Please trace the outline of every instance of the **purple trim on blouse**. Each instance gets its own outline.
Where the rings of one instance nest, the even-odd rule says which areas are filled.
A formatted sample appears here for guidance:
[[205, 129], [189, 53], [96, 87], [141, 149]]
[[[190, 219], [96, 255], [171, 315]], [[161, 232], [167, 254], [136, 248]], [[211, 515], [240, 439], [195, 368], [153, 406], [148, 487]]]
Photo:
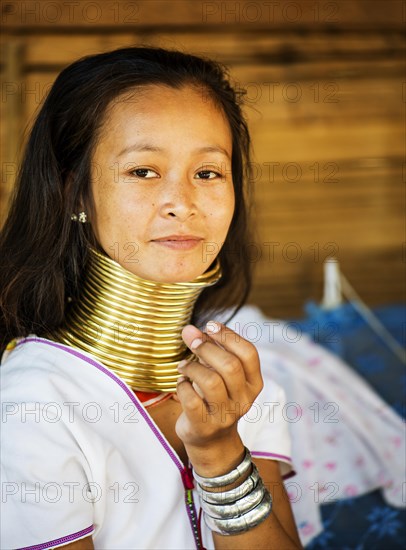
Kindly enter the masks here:
[[[119, 378], [112, 372], [105, 367], [100, 363], [90, 358], [78, 351], [67, 346], [38, 337], [26, 337], [15, 345], [17, 347], [26, 342], [37, 342], [45, 344], [67, 352], [90, 364], [108, 376], [122, 388], [136, 407], [147, 424], [170, 457], [173, 462], [181, 474], [182, 484], [183, 480], [182, 474], [185, 468], [182, 463], [154, 424], [151, 418], [136, 397], [130, 388]], [[192, 530], [194, 534], [193, 521], [190, 509], [186, 505], [186, 509]], [[49, 546], [39, 546], [31, 548], [46, 548]], [[198, 549], [198, 545], [196, 539], [195, 541]]]
[[76, 540], [85, 535], [93, 533], [94, 528], [93, 524], [87, 528], [67, 536], [37, 545], [25, 547], [18, 550], [43, 550], [52, 547], [56, 545], [62, 544]]
[[[258, 458], [264, 457], [271, 458], [277, 458], [285, 461], [292, 465], [292, 461], [291, 458], [285, 455], [260, 451], [253, 451], [252, 450], [251, 455]], [[283, 475], [282, 474], [282, 479], [285, 480], [296, 475], [296, 471], [292, 469], [291, 471]]]
[[285, 473], [282, 477], [283, 480], [286, 480], [296, 475], [297, 475], [297, 473], [296, 471], [292, 469], [291, 471], [286, 474]]

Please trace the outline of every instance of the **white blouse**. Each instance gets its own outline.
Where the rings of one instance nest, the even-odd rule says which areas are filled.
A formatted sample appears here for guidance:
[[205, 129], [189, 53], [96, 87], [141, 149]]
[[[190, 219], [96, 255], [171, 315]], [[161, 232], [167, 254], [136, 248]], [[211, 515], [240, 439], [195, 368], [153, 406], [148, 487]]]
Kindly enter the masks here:
[[[58, 547], [91, 535], [96, 549], [188, 549], [199, 548], [198, 538], [194, 532], [199, 514], [198, 498], [194, 491], [185, 490], [187, 474], [180, 459], [129, 386], [90, 354], [31, 335], [17, 341], [17, 345], [4, 353], [0, 370], [2, 393], [2, 459], [1, 466], [2, 488], [2, 529], [0, 546], [3, 550], [19, 548], [41, 549]], [[283, 477], [293, 476], [289, 423], [282, 413], [286, 404], [284, 391], [269, 377], [265, 377], [265, 386], [252, 407], [239, 422], [239, 434], [254, 457], [278, 460]], [[211, 533], [201, 520], [200, 527], [204, 548], [214, 549]]]

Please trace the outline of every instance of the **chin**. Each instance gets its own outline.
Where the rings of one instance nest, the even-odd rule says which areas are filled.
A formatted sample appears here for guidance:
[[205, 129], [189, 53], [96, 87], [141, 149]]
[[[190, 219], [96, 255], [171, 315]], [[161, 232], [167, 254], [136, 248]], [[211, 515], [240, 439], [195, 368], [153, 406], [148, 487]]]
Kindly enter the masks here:
[[166, 266], [159, 271], [154, 271], [144, 275], [143, 278], [149, 280], [164, 283], [174, 283], [189, 282], [193, 280], [203, 273], [206, 269], [204, 266], [200, 269], [196, 268], [192, 269], [187, 269], [183, 266], [171, 269]]

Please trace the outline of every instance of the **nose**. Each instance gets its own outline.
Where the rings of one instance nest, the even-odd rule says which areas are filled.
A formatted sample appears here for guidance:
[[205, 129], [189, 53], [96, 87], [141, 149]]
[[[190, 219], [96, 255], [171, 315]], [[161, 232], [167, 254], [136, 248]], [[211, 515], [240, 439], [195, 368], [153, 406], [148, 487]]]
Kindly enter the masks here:
[[160, 211], [161, 215], [166, 218], [176, 218], [181, 222], [185, 221], [196, 214], [197, 210], [195, 188], [193, 184], [188, 182], [186, 178], [177, 178], [171, 182], [165, 182]]

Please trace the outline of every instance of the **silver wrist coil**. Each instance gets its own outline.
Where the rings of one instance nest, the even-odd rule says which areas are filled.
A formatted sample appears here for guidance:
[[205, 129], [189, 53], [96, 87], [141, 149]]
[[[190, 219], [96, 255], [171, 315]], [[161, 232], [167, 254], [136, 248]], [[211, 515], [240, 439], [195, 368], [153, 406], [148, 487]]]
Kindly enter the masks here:
[[238, 517], [223, 519], [214, 518], [205, 512], [203, 514], [206, 525], [213, 531], [223, 535], [231, 535], [245, 532], [257, 526], [269, 516], [272, 510], [272, 497], [266, 489], [264, 495], [259, 504], [253, 509]]
[[202, 510], [212, 518], [223, 519], [233, 518], [241, 516], [258, 506], [261, 502], [264, 496], [266, 490], [261, 479], [259, 481], [253, 491], [252, 491], [244, 497], [232, 503], [225, 505], [217, 505], [206, 502], [208, 501], [201, 502]]
[[233, 483], [239, 479], [243, 475], [248, 471], [252, 463], [250, 451], [245, 447], [245, 455], [241, 463], [234, 469], [230, 472], [226, 474], [212, 478], [208, 478], [200, 476], [193, 470], [193, 475], [196, 482], [204, 487], [217, 488], [221, 487], [226, 486]]
[[220, 492], [217, 493], [204, 490], [200, 485], [197, 485], [197, 491], [203, 501], [212, 504], [226, 504], [235, 502], [249, 494], [256, 486], [260, 478], [256, 465], [252, 463], [252, 472], [248, 478], [239, 486], [228, 491]]

